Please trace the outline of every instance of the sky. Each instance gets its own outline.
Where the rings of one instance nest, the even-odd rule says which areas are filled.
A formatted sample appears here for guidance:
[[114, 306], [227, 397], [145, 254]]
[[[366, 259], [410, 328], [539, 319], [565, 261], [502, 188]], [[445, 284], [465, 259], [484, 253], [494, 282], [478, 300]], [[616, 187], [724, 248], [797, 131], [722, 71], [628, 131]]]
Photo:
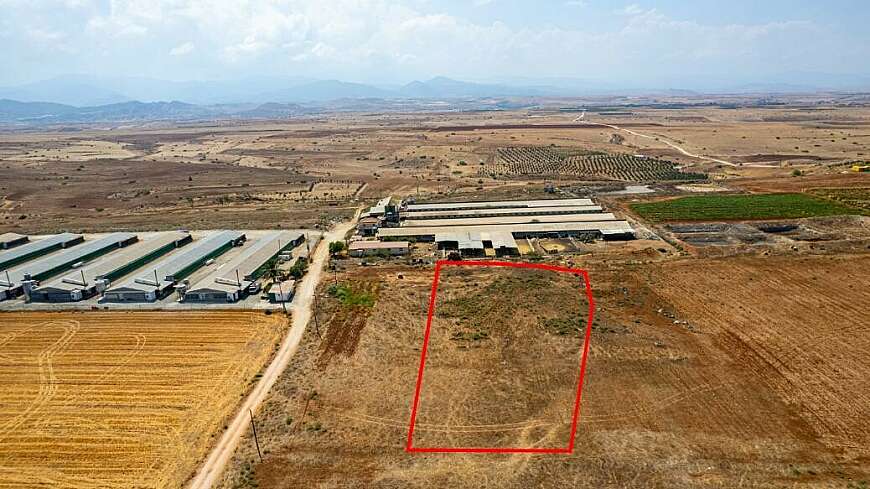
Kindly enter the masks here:
[[870, 2], [863, 0], [692, 0], [632, 1], [569, 0], [0, 0], [0, 85], [13, 85], [69, 74], [105, 76], [137, 76], [171, 80], [239, 79], [249, 77], [300, 77], [391, 84], [442, 76], [471, 81], [535, 80], [554, 78], [577, 78], [602, 81], [641, 80], [647, 85], [675, 87], [713, 81], [732, 83], [779, 81], [809, 73], [869, 76], [870, 67]]

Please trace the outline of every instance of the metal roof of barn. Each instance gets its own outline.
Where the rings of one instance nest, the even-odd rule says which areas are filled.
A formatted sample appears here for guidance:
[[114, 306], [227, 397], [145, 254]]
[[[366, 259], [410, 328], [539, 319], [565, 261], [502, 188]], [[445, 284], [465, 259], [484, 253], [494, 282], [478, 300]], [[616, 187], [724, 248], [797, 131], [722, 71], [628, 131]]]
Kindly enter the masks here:
[[69, 233], [61, 233], [61, 234], [49, 236], [17, 247], [7, 251], [0, 252], [0, 270], [7, 268], [7, 265], [19, 261], [22, 257], [48, 249], [52, 247], [60, 245], [65, 246], [74, 241], [82, 239], [82, 235]]
[[16, 233], [10, 232], [0, 234], [0, 245], [15, 242], [23, 239], [27, 240], [27, 236]]
[[[189, 232], [175, 231], [173, 232], [163, 232], [153, 237], [145, 239], [130, 245], [119, 251], [107, 255], [79, 269], [65, 275], [45, 285], [41, 285], [40, 289], [50, 287], [54, 289], [71, 291], [80, 289], [89, 285], [126, 267], [140, 259], [170, 244], [182, 241], [189, 236]], [[84, 274], [84, 284], [81, 278]]]
[[31, 262], [26, 262], [8, 271], [8, 280], [6, 273], [0, 274], [0, 285], [10, 287], [20, 283], [25, 280], [25, 276], [38, 277], [44, 274], [54, 275], [53, 271], [61, 272], [64, 267], [70, 268], [78, 262], [87, 259], [88, 255], [101, 252], [110, 248], [117, 247], [130, 240], [137, 238], [137, 234], [121, 232], [112, 234], [96, 240], [85, 243]]
[[206, 290], [217, 290], [233, 292], [246, 287], [257, 278], [252, 275], [270, 260], [276, 257], [299, 239], [303, 234], [297, 231], [276, 231], [259, 238], [251, 244], [246, 244], [238, 255], [212, 272], [188, 289], [188, 293]]
[[531, 200], [497, 201], [463, 202], [443, 203], [411, 204], [406, 206], [405, 211], [410, 212], [425, 211], [469, 209], [508, 208], [517, 208], [557, 206], [581, 206], [594, 205], [591, 199], [552, 199], [550, 200]]
[[595, 222], [578, 222], [544, 223], [474, 226], [407, 227], [385, 228], [378, 229], [378, 238], [392, 238], [434, 236], [445, 234], [458, 233], [463, 231], [490, 232], [504, 231], [512, 233], [546, 233], [596, 231], [600, 232], [609, 231], [615, 233], [633, 233], [631, 226], [625, 221], [599, 221]]
[[601, 206], [595, 205], [591, 205], [569, 206], [564, 206], [528, 207], [508, 208], [478, 209], [458, 209], [427, 211], [403, 212], [400, 217], [405, 220], [430, 219], [469, 218], [480, 217], [494, 217], [516, 215], [572, 214], [599, 213], [603, 210]]
[[127, 279], [118, 285], [109, 288], [107, 292], [113, 292], [125, 290], [140, 291], [146, 291], [161, 290], [173, 286], [174, 282], [166, 279], [190, 267], [198, 261], [231, 242], [241, 239], [245, 235], [237, 231], [217, 231], [208, 235], [202, 240], [196, 241], [185, 249], [173, 252], [152, 264], [145, 270], [140, 271], [139, 275]]
[[408, 220], [403, 222], [401, 227], [428, 227], [451, 226], [479, 226], [488, 225], [511, 224], [544, 223], [573, 222], [590, 222], [613, 221], [619, 220], [611, 213], [599, 213], [595, 214], [544, 215], [528, 216], [513, 216], [491, 217], [459, 219]]
[[385, 242], [379, 241], [355, 241], [350, 243], [349, 250], [383, 249], [405, 248], [409, 248], [409, 242], [405, 241], [389, 241]]

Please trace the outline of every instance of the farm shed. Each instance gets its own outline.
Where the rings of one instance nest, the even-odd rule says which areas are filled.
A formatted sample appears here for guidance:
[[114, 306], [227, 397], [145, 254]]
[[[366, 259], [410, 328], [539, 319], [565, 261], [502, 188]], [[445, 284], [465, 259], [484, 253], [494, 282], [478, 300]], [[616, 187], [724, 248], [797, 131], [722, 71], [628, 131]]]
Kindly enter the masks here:
[[5, 272], [0, 275], [0, 286], [6, 288], [5, 298], [8, 299], [28, 292], [39, 282], [70, 269], [80, 262], [85, 262], [116, 249], [137, 241], [137, 235], [130, 233], [114, 233], [104, 237], [43, 258], [35, 261], [25, 263]]
[[510, 232], [502, 231], [495, 232], [481, 232], [481, 238], [485, 249], [493, 249], [496, 256], [519, 255], [518, 245]]
[[402, 239], [407, 240], [434, 241], [437, 235], [464, 232], [510, 232], [514, 238], [531, 237], [583, 237], [588, 236], [600, 238], [605, 230], [611, 233], [618, 232], [625, 236], [633, 237], [634, 231], [626, 221], [540, 223], [474, 226], [405, 227], [378, 229], [378, 238], [385, 240], [395, 240]]
[[66, 233], [50, 236], [25, 244], [19, 246], [7, 251], [0, 252], [0, 270], [4, 270], [16, 265], [47, 254], [60, 249], [68, 248], [84, 241], [84, 237], [82, 235]]
[[602, 212], [602, 207], [597, 205], [583, 205], [581, 206], [562, 206], [528, 207], [485, 209], [457, 210], [448, 210], [405, 212], [401, 214], [401, 218], [406, 221], [416, 220], [439, 219], [479, 218], [488, 217], [517, 216], [553, 215], [572, 214], [593, 214]]
[[235, 231], [216, 231], [190, 246], [184, 251], [173, 253], [141, 271], [138, 276], [130, 278], [115, 286], [109, 288], [102, 299], [111, 302], [133, 302], [154, 301], [167, 296], [173, 289], [177, 283], [205, 264], [205, 262], [218, 256], [245, 240], [245, 234]]
[[31, 293], [31, 300], [37, 302], [70, 302], [90, 298], [102, 292], [114, 281], [131, 272], [192, 241], [191, 235], [185, 231], [161, 233], [128, 246], [122, 251], [113, 252], [104, 257], [35, 289]]
[[457, 250], [464, 256], [483, 256], [485, 248], [480, 231], [456, 231], [454, 232], [440, 233], [435, 235], [435, 239], [438, 249], [445, 250]]
[[363, 214], [362, 217], [366, 217], [370, 216], [375, 217], [385, 217], [387, 214], [395, 212], [395, 204], [393, 200], [392, 196], [387, 196], [378, 201], [376, 205], [371, 207], [368, 211]]
[[[244, 289], [240, 286], [225, 284], [212, 281], [207, 283], [204, 279], [193, 289], [185, 291], [183, 297], [185, 302], [195, 302], [222, 303], [235, 302], [239, 300]], [[247, 281], [242, 283], [248, 284]]]
[[287, 281], [278, 282], [271, 284], [267, 292], [270, 302], [275, 303], [286, 302], [290, 302], [294, 296], [295, 288], [295, 280], [285, 280]]
[[474, 218], [437, 219], [427, 220], [407, 220], [402, 223], [402, 227], [430, 227], [453, 226], [479, 226], [509, 224], [551, 223], [572, 222], [588, 222], [615, 221], [618, 219], [611, 213], [598, 213], [594, 214], [556, 215], [521, 216], [507, 216]]
[[358, 221], [357, 228], [360, 235], [365, 236], [371, 236], [375, 234], [378, 228], [380, 221], [378, 218], [369, 216], [362, 218]]
[[495, 209], [502, 208], [506, 209], [517, 208], [547, 207], [560, 206], [589, 206], [594, 205], [591, 199], [553, 199], [551, 200], [532, 200], [498, 201], [464, 202], [446, 203], [411, 204], [402, 209], [403, 212], [435, 211], [454, 210]]
[[386, 241], [382, 242], [376, 241], [355, 241], [349, 244], [348, 251], [349, 255], [355, 257], [370, 256], [384, 254], [395, 256], [408, 254], [410, 249], [410, 244], [406, 241]]
[[27, 236], [14, 233], [4, 233], [0, 235], [0, 249], [8, 249], [25, 243], [29, 240]]
[[239, 255], [210, 274], [184, 292], [184, 301], [213, 302], [234, 302], [241, 299], [247, 295], [248, 288], [272, 265], [281, 253], [297, 246], [305, 239], [302, 232], [281, 231], [270, 233], [258, 239], [252, 244], [248, 244]]

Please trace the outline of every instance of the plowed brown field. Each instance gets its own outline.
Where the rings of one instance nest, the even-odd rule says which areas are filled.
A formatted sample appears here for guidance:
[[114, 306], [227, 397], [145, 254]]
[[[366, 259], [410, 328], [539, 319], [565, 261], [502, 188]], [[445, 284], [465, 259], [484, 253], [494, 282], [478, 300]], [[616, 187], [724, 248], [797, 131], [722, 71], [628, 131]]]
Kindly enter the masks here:
[[[404, 449], [432, 275], [428, 268], [366, 269], [349, 273], [349, 279], [378, 278], [383, 287], [353, 354], [334, 357], [327, 367], [317, 362], [324, 345], [314, 333], [308, 333], [290, 367], [277, 382], [258, 417], [259, 442], [266, 453], [260, 464], [252, 439], [244, 440], [222, 487], [419, 488], [487, 487], [498, 488], [863, 488], [870, 485], [870, 321], [867, 314], [870, 283], [870, 254], [796, 257], [745, 256], [726, 259], [695, 259], [633, 264], [592, 261], [574, 264], [589, 270], [598, 312], [594, 321], [574, 454], [567, 455], [406, 453]], [[471, 326], [443, 341], [442, 375], [433, 369], [424, 380], [425, 395], [439, 394], [428, 419], [420, 418], [414, 438], [438, 437], [440, 442], [487, 441], [514, 445], [545, 439], [527, 420], [565, 424], [547, 410], [564, 387], [535, 369], [511, 369], [512, 389], [486, 382], [497, 378], [481, 364], [467, 361], [491, 348], [534, 351], [535, 365], [555, 366], [576, 358], [576, 351], [558, 347], [559, 316], [518, 314], [509, 307], [539, 302], [549, 310], [568, 303], [554, 287], [517, 280], [494, 283], [474, 273], [445, 293], [442, 312]], [[507, 321], [523, 341], [508, 344], [500, 321]], [[509, 368], [523, 354], [505, 356], [497, 365]], [[494, 400], [491, 392], [524, 393], [525, 402], [511, 394]], [[466, 295], [474, 283], [479, 294]]]
[[0, 487], [29, 487], [44, 486], [78, 488], [179, 487], [191, 473], [249, 385], [256, 372], [265, 364], [287, 321], [282, 316], [248, 312], [110, 313], [0, 313]]

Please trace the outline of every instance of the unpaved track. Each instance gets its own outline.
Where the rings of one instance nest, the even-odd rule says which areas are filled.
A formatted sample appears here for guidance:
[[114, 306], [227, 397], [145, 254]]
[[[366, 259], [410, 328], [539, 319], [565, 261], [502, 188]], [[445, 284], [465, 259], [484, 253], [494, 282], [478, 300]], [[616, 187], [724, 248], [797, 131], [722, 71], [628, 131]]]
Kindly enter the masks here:
[[238, 411], [188, 486], [192, 489], [203, 489], [212, 487], [220, 478], [224, 469], [234, 453], [241, 437], [250, 427], [250, 411], [256, 412], [279, 376], [284, 370], [297, 350], [307, 324], [311, 320], [313, 299], [316, 288], [321, 279], [324, 265], [328, 257], [328, 244], [332, 241], [344, 240], [345, 233], [354, 226], [359, 215], [359, 210], [350, 222], [340, 224], [324, 235], [313, 255], [309, 270], [297, 290], [291, 307], [292, 315], [292, 325], [273, 360], [249, 395], [239, 407]]
[[[572, 121], [577, 122], [582, 124], [608, 127], [619, 131], [623, 131], [632, 135], [639, 137], [657, 141], [663, 143], [689, 157], [717, 163], [729, 166], [736, 167], [740, 165], [724, 160], [692, 153], [677, 145], [667, 140], [662, 137], [643, 134], [635, 131], [610, 124], [582, 120], [584, 114]], [[748, 166], [755, 166], [766, 167], [771, 165], [745, 165]]]

